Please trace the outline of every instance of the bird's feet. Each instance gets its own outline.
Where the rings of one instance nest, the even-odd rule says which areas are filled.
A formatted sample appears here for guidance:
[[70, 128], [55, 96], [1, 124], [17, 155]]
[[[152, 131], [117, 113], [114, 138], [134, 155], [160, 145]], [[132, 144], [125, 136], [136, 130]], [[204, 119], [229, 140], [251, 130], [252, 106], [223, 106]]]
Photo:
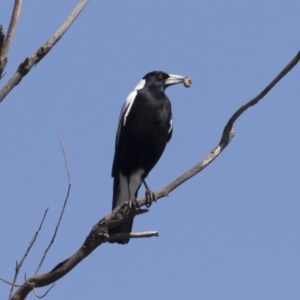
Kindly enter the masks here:
[[139, 204], [137, 200], [134, 196], [130, 196], [129, 199], [129, 208], [131, 209], [133, 208], [138, 209], [140, 208]]
[[148, 209], [152, 204], [154, 200], [155, 202], [156, 200], [155, 194], [150, 190], [150, 189], [144, 179], [143, 178], [143, 183], [145, 187], [146, 190], [145, 195], [145, 202], [146, 202], [145, 204]]
[[154, 200], [156, 203], [156, 198], [154, 193], [148, 188], [147, 187], [145, 194], [145, 199], [146, 203], [145, 204], [148, 209], [152, 204]]

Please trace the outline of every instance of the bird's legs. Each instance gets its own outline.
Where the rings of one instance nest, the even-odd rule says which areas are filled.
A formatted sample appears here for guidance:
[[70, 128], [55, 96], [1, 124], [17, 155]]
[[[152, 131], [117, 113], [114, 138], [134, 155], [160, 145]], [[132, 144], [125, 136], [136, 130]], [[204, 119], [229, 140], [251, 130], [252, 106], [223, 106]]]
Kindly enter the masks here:
[[146, 207], [150, 207], [152, 205], [153, 201], [156, 201], [156, 199], [155, 195], [150, 189], [146, 183], [144, 179], [142, 179], [143, 181], [143, 183], [146, 189], [145, 196], [146, 203]]
[[129, 208], [132, 208], [133, 206], [139, 208], [139, 206], [138, 202], [136, 198], [132, 193], [130, 181], [130, 176], [128, 176], [127, 179], [128, 186], [129, 196]]

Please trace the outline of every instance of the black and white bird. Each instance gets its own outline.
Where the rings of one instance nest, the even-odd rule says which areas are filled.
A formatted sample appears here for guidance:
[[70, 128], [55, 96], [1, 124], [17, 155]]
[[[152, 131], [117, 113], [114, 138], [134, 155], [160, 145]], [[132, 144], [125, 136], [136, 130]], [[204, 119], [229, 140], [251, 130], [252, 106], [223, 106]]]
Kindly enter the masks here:
[[[113, 191], [113, 198], [112, 209], [124, 202], [128, 201], [135, 205], [138, 191], [143, 182], [146, 189], [146, 200], [150, 203], [154, 199], [154, 195], [146, 184], [145, 179], [149, 173], [158, 161], [172, 135], [173, 123], [171, 108], [171, 104], [165, 93], [165, 89], [169, 86], [176, 84], [185, 82], [187, 78], [182, 76], [169, 74], [159, 71], [147, 73], [128, 96], [122, 108], [120, 115], [115, 144], [115, 152], [112, 170], [112, 177], [114, 178]], [[108, 231], [110, 234], [123, 233], [130, 233], [132, 228], [133, 218]], [[125, 244], [129, 242], [129, 239], [120, 239], [115, 241], [120, 244]]]

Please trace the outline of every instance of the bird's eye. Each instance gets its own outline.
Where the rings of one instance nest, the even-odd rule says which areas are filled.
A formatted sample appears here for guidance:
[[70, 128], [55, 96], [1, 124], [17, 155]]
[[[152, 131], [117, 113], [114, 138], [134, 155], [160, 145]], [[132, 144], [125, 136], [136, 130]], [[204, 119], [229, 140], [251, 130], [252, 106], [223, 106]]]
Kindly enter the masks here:
[[163, 74], [161, 73], [159, 73], [157, 77], [159, 78], [157, 79], [161, 79], [159, 80], [163, 79]]

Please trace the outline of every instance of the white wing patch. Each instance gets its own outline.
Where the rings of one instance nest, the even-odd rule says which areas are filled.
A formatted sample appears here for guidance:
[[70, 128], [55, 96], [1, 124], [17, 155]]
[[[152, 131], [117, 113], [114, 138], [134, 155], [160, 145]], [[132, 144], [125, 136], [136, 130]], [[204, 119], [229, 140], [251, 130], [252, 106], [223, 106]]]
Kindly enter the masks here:
[[168, 132], [170, 135], [171, 130], [172, 132], [173, 124], [173, 120], [171, 116], [170, 123], [170, 128], [169, 128]]
[[145, 85], [146, 81], [145, 79], [141, 79], [137, 85], [134, 89], [134, 90], [138, 90], [142, 89]]
[[118, 141], [121, 128], [121, 126], [125, 126], [127, 118], [129, 114], [131, 108], [136, 97], [138, 90], [142, 89], [145, 85], [146, 81], [145, 79], [142, 79], [137, 85], [134, 89], [127, 97], [123, 105], [119, 118], [118, 128], [117, 133], [117, 137], [116, 141]]
[[[131, 92], [126, 99], [125, 102], [123, 106], [126, 105], [123, 112], [123, 108], [121, 114], [125, 113], [124, 114], [123, 121], [123, 126], [125, 126], [126, 120], [127, 118], [133, 103], [135, 98], [137, 94], [137, 90], [135, 90]], [[120, 119], [119, 122], [121, 121]]]

